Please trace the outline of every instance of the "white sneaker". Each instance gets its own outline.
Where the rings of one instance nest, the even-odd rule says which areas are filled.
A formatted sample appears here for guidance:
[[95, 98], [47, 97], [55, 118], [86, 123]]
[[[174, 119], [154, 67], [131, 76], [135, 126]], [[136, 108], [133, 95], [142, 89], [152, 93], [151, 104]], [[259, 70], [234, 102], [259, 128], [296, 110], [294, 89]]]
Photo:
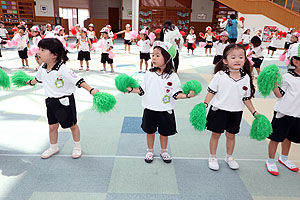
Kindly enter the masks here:
[[48, 148], [50, 149], [48, 149], [42, 153], [41, 158], [45, 159], [49, 158], [59, 152], [59, 151], [58, 147], [57, 149]]
[[82, 153], [82, 152], [81, 148], [73, 148], [72, 157], [72, 158], [76, 159], [81, 157]]
[[278, 160], [279, 162], [280, 163], [287, 167], [288, 169], [295, 172], [299, 171], [299, 168], [289, 160], [284, 161], [281, 156], [280, 156]]
[[233, 157], [232, 156], [230, 157], [225, 157], [225, 161], [228, 165], [230, 168], [234, 170], [239, 169], [239, 164], [235, 161]]
[[210, 169], [215, 171], [219, 170], [219, 166], [217, 158], [213, 158], [211, 156], [208, 160], [208, 165]]
[[268, 159], [266, 162], [266, 167], [268, 172], [273, 175], [276, 176], [280, 175], [279, 174], [278, 169], [275, 162], [271, 163], [268, 162]]

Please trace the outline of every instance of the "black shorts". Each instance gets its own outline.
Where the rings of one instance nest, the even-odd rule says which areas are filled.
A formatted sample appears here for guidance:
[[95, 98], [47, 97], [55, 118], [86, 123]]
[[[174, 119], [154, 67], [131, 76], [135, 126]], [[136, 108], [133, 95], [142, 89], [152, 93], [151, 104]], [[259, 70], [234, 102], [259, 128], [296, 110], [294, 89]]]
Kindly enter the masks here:
[[224, 129], [225, 130], [230, 133], [235, 134], [239, 133], [240, 127], [240, 125], [242, 118], [243, 111], [232, 112], [218, 109], [214, 108], [211, 106], [207, 116], [207, 130], [209, 130], [216, 133], [224, 133]]
[[82, 50], [78, 52], [78, 58], [77, 59], [82, 61], [83, 60], [87, 60], [85, 61], [91, 60], [90, 56], [90, 52], [88, 51], [82, 51]]
[[176, 128], [176, 124], [174, 111], [173, 109], [171, 114], [167, 111], [155, 111], [147, 109], [144, 109], [143, 117], [142, 122], [141, 129], [148, 134], [152, 134], [156, 132], [158, 128], [158, 132], [160, 135], [167, 136], [175, 135], [177, 133]]
[[113, 59], [111, 59], [109, 58], [109, 54], [107, 53], [102, 53], [101, 56], [101, 63], [106, 63], [107, 61], [108, 64], [112, 64], [113, 63]]
[[223, 56], [221, 55], [217, 55], [214, 57], [213, 64], [217, 64], [221, 59], [222, 61]]
[[194, 50], [193, 45], [193, 43], [188, 43], [187, 49], [190, 50], [188, 49]]
[[213, 42], [207, 41], [206, 42], [206, 46], [203, 48], [212, 48], [213, 46]]
[[286, 138], [291, 141], [296, 143], [300, 143], [300, 118], [289, 116], [286, 115], [280, 118], [276, 118], [277, 113], [275, 110], [272, 122], [273, 133], [267, 138], [271, 139], [272, 141], [281, 142], [285, 140]]
[[261, 68], [260, 67], [262, 63], [264, 58], [263, 57], [261, 58], [253, 58], [252, 56], [252, 61], [254, 62], [253, 67], [257, 68]]
[[269, 46], [268, 49], [274, 51], [278, 50], [277, 49], [276, 47]]
[[284, 47], [284, 49], [288, 50], [291, 43], [289, 42], [285, 42]]
[[29, 57], [28, 56], [27, 51], [28, 51], [27, 46], [25, 49], [18, 51], [19, 56], [21, 59], [25, 59]]
[[146, 61], [147, 61], [152, 58], [150, 58], [150, 53], [141, 53], [140, 51], [140, 59], [142, 59]]
[[94, 38], [93, 40], [93, 38], [89, 38], [89, 39], [91, 43], [92, 45], [93, 43]]
[[[47, 112], [48, 124], [51, 125], [58, 123], [60, 124], [62, 128], [68, 128], [76, 124], [77, 123], [76, 108], [75, 101], [73, 93], [71, 96], [67, 96], [63, 98], [47, 98], [46, 101]], [[64, 103], [65, 105], [61, 104]]]
[[132, 45], [131, 40], [128, 40], [124, 39], [124, 44]]

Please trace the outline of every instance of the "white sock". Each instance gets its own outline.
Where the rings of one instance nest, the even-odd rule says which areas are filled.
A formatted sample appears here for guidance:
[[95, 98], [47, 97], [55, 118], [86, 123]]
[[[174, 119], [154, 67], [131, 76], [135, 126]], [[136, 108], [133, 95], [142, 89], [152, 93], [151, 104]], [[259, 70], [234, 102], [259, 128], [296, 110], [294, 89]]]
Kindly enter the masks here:
[[288, 156], [284, 155], [279, 156], [281, 157], [281, 160], [286, 161], [288, 160]]
[[81, 149], [80, 140], [79, 142], [75, 142], [74, 140], [74, 144], [73, 148], [80, 149]]
[[232, 157], [232, 155], [226, 154], [226, 158], [228, 158]]
[[57, 143], [55, 144], [50, 144], [50, 149], [55, 150], [59, 149], [58, 148], [58, 144]]
[[167, 149], [161, 149], [161, 153], [167, 152]]
[[211, 155], [210, 153], [210, 158], [216, 158], [216, 155]]
[[276, 162], [275, 159], [268, 158], [267, 162], [271, 164]]

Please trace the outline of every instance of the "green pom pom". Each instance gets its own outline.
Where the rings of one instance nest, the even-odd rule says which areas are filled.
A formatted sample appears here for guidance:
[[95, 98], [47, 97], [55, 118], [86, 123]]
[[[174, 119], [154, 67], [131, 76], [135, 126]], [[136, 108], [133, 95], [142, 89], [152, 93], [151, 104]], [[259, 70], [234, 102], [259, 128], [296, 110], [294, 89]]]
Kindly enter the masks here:
[[183, 91], [184, 94], [188, 94], [190, 91], [190, 90], [194, 91], [197, 96], [202, 90], [202, 87], [199, 81], [195, 80], [189, 80], [191, 81], [187, 81], [182, 87]]
[[1, 87], [6, 90], [10, 89], [10, 79], [6, 72], [1, 69], [0, 70], [0, 89]]
[[26, 82], [35, 78], [32, 76], [27, 75], [26, 73], [21, 70], [20, 70], [16, 72], [15, 72], [12, 77], [11, 80], [14, 86], [15, 85], [16, 87], [20, 87], [27, 86]]
[[100, 113], [104, 113], [108, 112], [113, 109], [116, 103], [116, 100], [114, 96], [108, 93], [102, 92], [97, 92], [93, 97], [93, 109], [98, 112]]
[[259, 114], [255, 116], [255, 120], [253, 121], [250, 133], [250, 137], [251, 139], [255, 139], [259, 141], [266, 139], [272, 132], [272, 126], [270, 122], [264, 115], [260, 114]]
[[138, 88], [139, 86], [138, 82], [134, 79], [126, 74], [122, 74], [118, 75], [115, 79], [115, 84], [118, 90], [122, 92], [127, 92], [126, 88], [129, 87], [134, 88]]
[[207, 124], [206, 117], [206, 107], [204, 103], [200, 103], [195, 106], [190, 113], [190, 121], [192, 125], [196, 130], [203, 131], [206, 127], [206, 122]]
[[264, 68], [260, 73], [257, 79], [258, 88], [262, 95], [265, 97], [269, 96], [272, 91], [273, 91], [275, 87], [275, 83], [277, 83], [279, 86], [281, 82], [281, 78], [282, 78], [280, 74], [279, 69], [274, 63], [273, 65], [269, 65]]

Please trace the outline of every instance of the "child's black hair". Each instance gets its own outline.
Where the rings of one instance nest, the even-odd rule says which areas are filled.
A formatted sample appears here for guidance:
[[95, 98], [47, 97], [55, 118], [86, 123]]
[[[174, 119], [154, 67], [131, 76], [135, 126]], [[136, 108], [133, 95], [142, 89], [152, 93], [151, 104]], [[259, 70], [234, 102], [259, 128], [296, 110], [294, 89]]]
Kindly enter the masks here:
[[190, 26], [190, 30], [195, 30], [195, 27], [194, 26]]
[[[161, 47], [157, 46], [152, 50], [156, 49], [160, 49], [161, 53], [164, 58], [165, 64], [166, 66], [163, 72], [162, 73], [161, 77], [163, 78], [167, 78], [174, 72], [174, 68], [173, 64], [172, 59], [169, 53], [164, 49]], [[154, 67], [149, 70], [151, 72], [155, 72], [160, 68], [158, 67]]]
[[249, 30], [251, 29], [247, 29], [242, 33], [245, 34], [246, 34], [248, 30]]
[[49, 50], [51, 53], [57, 56], [56, 61], [62, 61], [64, 63], [70, 59], [67, 56], [67, 51], [64, 47], [62, 43], [56, 38], [44, 38], [46, 39], [42, 39], [38, 44], [38, 47], [41, 48]]
[[149, 40], [148, 39], [150, 40], [149, 36], [146, 34], [142, 34], [145, 35], [145, 40]]
[[[92, 31], [94, 31], [94, 29], [95, 31], [94, 26], [89, 26], [88, 28], [92, 27]], [[90, 31], [89, 28], [88, 30]]]
[[257, 36], [255, 36], [251, 38], [251, 43], [252, 43], [254, 47], [256, 47], [260, 46], [262, 42], [260, 38]]
[[23, 30], [25, 33], [26, 29], [25, 26], [21, 25], [18, 25], [18, 28]]
[[215, 74], [220, 71], [224, 71], [229, 67], [225, 64], [224, 64], [223, 60], [226, 60], [228, 55], [232, 50], [237, 49], [243, 49], [244, 51], [245, 62], [243, 67], [242, 68], [245, 72], [245, 73], [249, 75], [250, 79], [250, 83], [251, 93], [250, 98], [254, 97], [255, 91], [255, 87], [253, 83], [253, 79], [251, 74], [251, 70], [250, 69], [251, 65], [248, 59], [247, 59], [245, 47], [243, 45], [239, 44], [230, 44], [224, 49], [223, 54], [222, 60], [217, 63], [214, 69], [214, 72]]
[[[300, 60], [300, 57], [298, 56], [293, 56], [290, 61], [290, 65], [294, 67], [296, 67], [293, 62], [294, 59], [299, 60]], [[292, 71], [295, 69], [289, 69], [289, 71], [292, 70]]]

